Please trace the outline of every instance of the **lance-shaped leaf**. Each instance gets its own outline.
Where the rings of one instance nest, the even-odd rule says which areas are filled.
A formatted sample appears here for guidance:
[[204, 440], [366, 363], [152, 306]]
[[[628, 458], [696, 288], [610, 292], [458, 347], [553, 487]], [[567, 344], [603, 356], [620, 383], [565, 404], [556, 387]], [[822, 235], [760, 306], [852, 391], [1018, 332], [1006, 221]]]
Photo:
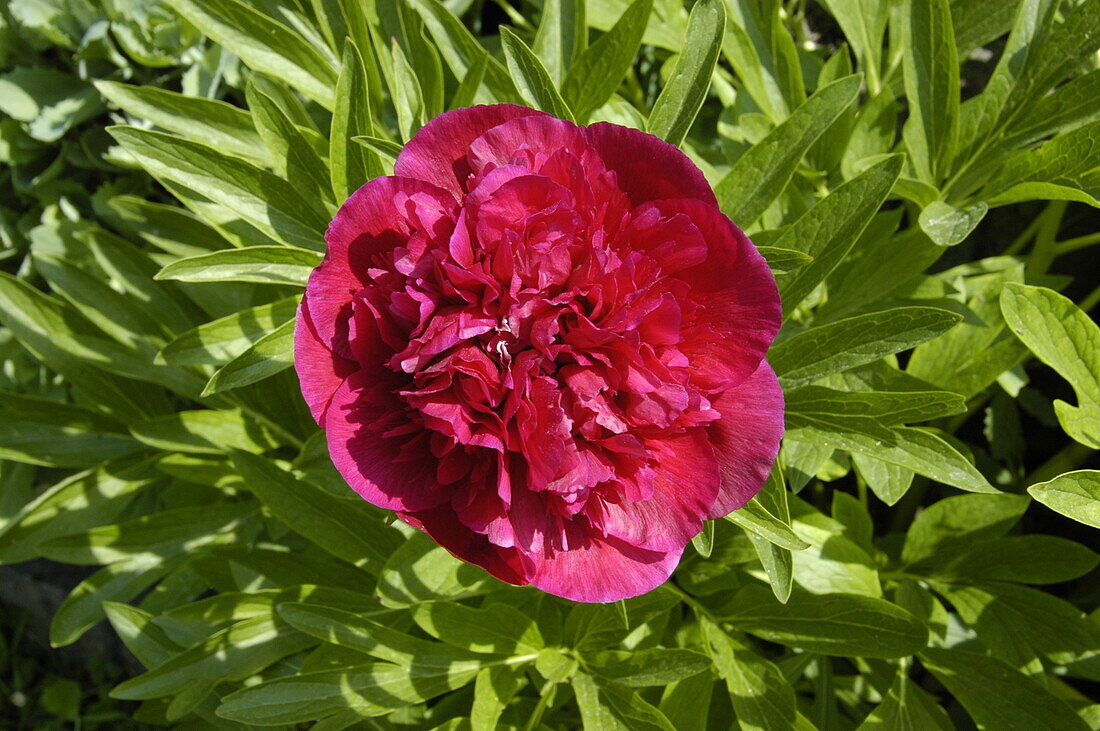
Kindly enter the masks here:
[[265, 459], [243, 452], [234, 452], [233, 459], [249, 488], [276, 516], [295, 531], [341, 559], [376, 573], [401, 543], [401, 536], [395, 529], [384, 524], [379, 513], [364, 501], [343, 500], [312, 484], [298, 479]]
[[784, 315], [788, 316], [837, 266], [852, 249], [892, 189], [899, 176], [902, 164], [902, 156], [892, 155], [876, 163], [856, 177], [838, 187], [784, 230], [783, 234], [774, 242], [775, 246], [800, 250], [813, 257], [814, 261], [781, 279], [780, 286]]
[[646, 126], [648, 132], [664, 139], [676, 147], [683, 142], [706, 97], [720, 50], [726, 22], [725, 7], [722, 0], [702, 0], [692, 6], [684, 48], [668, 81], [654, 105]]
[[1089, 447], [1100, 448], [1100, 327], [1069, 299], [1047, 288], [1010, 283], [1001, 292], [1001, 309], [1009, 326], [1037, 357], [1055, 370], [1073, 386], [1079, 405], [1074, 407], [1061, 400], [1055, 401], [1055, 411], [1063, 428], [1070, 437]]
[[349, 39], [345, 42], [342, 67], [337, 86], [335, 107], [330, 130], [329, 165], [332, 188], [338, 201], [344, 200], [368, 180], [383, 175], [383, 165], [374, 152], [352, 142], [355, 137], [363, 135], [375, 135], [374, 116], [371, 100], [381, 95], [381, 89], [371, 89], [370, 85], [378, 83], [377, 74], [369, 74], [358, 47]]
[[521, 94], [529, 105], [563, 119], [573, 121], [573, 114], [559, 92], [549, 74], [537, 57], [518, 36], [506, 27], [500, 27], [502, 45], [508, 68]]
[[156, 359], [174, 365], [223, 364], [245, 352], [251, 345], [282, 325], [293, 319], [297, 308], [299, 297], [295, 296], [272, 303], [249, 308], [205, 324], [182, 334], [162, 348]]
[[262, 164], [270, 162], [271, 156], [255, 127], [249, 112], [218, 100], [189, 96], [153, 86], [137, 86], [110, 81], [96, 81], [96, 88], [109, 100], [134, 117], [147, 120], [161, 128]]
[[730, 695], [730, 700], [742, 728], [767, 731], [794, 728], [796, 711], [794, 689], [774, 664], [759, 656], [743, 639], [734, 638], [709, 621], [703, 624], [706, 646], [720, 677], [725, 681]]
[[333, 59], [327, 57], [295, 31], [238, 0], [169, 0], [172, 7], [197, 28], [220, 45], [230, 49], [249, 66], [286, 82], [327, 109], [333, 109], [335, 85], [337, 80]]
[[232, 281], [290, 285], [304, 287], [312, 270], [321, 263], [321, 255], [314, 251], [289, 247], [260, 247], [225, 250], [181, 259], [166, 266], [156, 275], [156, 279], [195, 282], [211, 282]]
[[130, 425], [130, 430], [136, 439], [153, 447], [170, 451], [205, 454], [222, 454], [230, 450], [237, 449], [260, 453], [276, 448], [279, 444], [270, 431], [239, 410], [224, 409], [220, 410], [204, 409], [183, 411]]
[[919, 306], [905, 306], [856, 316], [814, 327], [792, 336], [770, 350], [768, 358], [785, 389], [794, 389], [826, 376], [879, 360], [884, 356], [903, 351], [941, 335], [962, 320], [961, 316], [949, 310]]
[[893, 658], [911, 655], [923, 649], [927, 642], [928, 632], [923, 623], [896, 605], [878, 598], [848, 594], [817, 595], [798, 593], [786, 604], [779, 604], [768, 589], [759, 585], [750, 585], [739, 591], [723, 609], [723, 619], [738, 629], [778, 643], [826, 655]]
[[[773, 200], [778, 197], [791, 179], [803, 157], [817, 139], [857, 97], [862, 77], [855, 75], [840, 79], [820, 89], [763, 139], [740, 157], [729, 172], [716, 186], [715, 191], [722, 211], [742, 227], [746, 227], [758, 218]], [[804, 246], [788, 247], [804, 251]]]
[[276, 175], [238, 158], [224, 154], [211, 147], [167, 134], [128, 127], [113, 127], [109, 132], [148, 172], [162, 182], [177, 184], [202, 193], [206, 198], [223, 206], [277, 241], [314, 250], [322, 249], [323, 233], [328, 223], [327, 214], [319, 201], [310, 201], [301, 197], [289, 183]]
[[314, 639], [299, 632], [283, 622], [265, 617], [258, 617], [239, 622], [213, 635], [201, 643], [178, 654], [147, 672], [124, 682], [111, 691], [112, 697], [131, 700], [141, 700], [171, 695], [183, 690], [188, 683], [199, 678], [209, 679], [211, 688], [217, 682], [242, 680], [262, 670], [280, 659], [315, 644]]
[[1017, 671], [999, 659], [957, 649], [929, 648], [920, 653], [921, 663], [958, 699], [980, 728], [1024, 728], [1039, 731], [1083, 731], [1089, 727], [1065, 702], [1051, 694], [1044, 686]]
[[903, 57], [905, 89], [910, 105], [910, 116], [904, 131], [904, 139], [920, 180], [934, 187], [941, 179], [945, 154], [954, 144], [959, 106], [959, 66], [948, 0], [907, 0], [902, 11], [902, 25], [906, 50]]
[[540, 23], [534, 39], [532, 49], [541, 60], [553, 82], [560, 85], [574, 61], [587, 45], [586, 0], [547, 0], [544, 4]]
[[294, 322], [288, 321], [254, 343], [242, 353], [219, 369], [211, 378], [202, 393], [203, 397], [256, 383], [291, 367], [294, 361], [293, 352]]
[[582, 53], [568, 73], [562, 85], [562, 96], [574, 113], [579, 124], [587, 122], [592, 112], [610, 99], [629, 71], [636, 55], [653, 8], [653, 0], [635, 0], [614, 25], [594, 43]]

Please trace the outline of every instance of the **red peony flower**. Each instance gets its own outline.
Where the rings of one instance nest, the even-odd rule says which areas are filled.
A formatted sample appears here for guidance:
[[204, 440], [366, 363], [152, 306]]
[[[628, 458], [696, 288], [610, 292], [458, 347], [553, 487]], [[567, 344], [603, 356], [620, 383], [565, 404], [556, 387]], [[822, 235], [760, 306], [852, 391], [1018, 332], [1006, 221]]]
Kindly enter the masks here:
[[348, 199], [327, 230], [327, 256], [310, 278], [297, 320], [295, 360], [304, 396], [326, 434], [333, 462], [356, 493], [433, 537], [453, 554], [512, 584], [528, 584], [575, 601], [606, 602], [642, 594], [665, 581], [705, 519], [718, 518], [741, 506], [760, 489], [776, 457], [783, 428], [783, 399], [776, 377], [763, 358], [780, 325], [780, 301], [771, 271], [746, 236], [722, 214], [701, 172], [677, 149], [641, 131], [605, 123], [581, 127], [520, 106], [498, 105], [456, 110], [435, 118], [404, 147], [392, 177], [374, 178]]

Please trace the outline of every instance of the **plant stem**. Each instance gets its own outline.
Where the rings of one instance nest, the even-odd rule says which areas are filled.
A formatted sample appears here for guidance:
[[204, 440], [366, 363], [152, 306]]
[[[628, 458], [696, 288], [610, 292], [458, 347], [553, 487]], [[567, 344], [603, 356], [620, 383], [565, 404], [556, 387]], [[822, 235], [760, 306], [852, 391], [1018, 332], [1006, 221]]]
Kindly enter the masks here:
[[1095, 244], [1100, 243], [1100, 232], [1095, 233], [1079, 237], [1060, 242], [1055, 245], [1055, 257], [1060, 256]]
[[1055, 249], [1057, 233], [1068, 204], [1068, 201], [1052, 201], [1040, 215], [1041, 221], [1026, 269], [1028, 274], [1037, 275], [1045, 274], [1055, 257]]

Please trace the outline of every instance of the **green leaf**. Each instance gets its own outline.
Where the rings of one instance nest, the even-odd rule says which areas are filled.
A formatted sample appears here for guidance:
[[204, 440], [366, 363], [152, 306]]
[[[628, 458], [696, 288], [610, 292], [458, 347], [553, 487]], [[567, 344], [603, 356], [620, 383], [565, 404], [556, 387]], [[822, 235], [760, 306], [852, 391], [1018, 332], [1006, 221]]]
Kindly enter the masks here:
[[[788, 599], [793, 585], [793, 559], [791, 550], [778, 545], [750, 530], [745, 533], [752, 543], [764, 569], [776, 598], [784, 604]], [[772, 470], [764, 486], [755, 498], [760, 505], [784, 525], [790, 526], [790, 516], [787, 491], [782, 470], [777, 464]]]
[[1016, 671], [999, 659], [954, 649], [927, 648], [920, 655], [921, 663], [956, 697], [981, 729], [1008, 729], [1024, 731], [1087, 729], [1087, 725], [1062, 701], [1050, 693], [1041, 685]]
[[327, 109], [332, 109], [337, 78], [332, 59], [327, 58], [295, 31], [237, 0], [168, 0], [169, 4], [186, 19], [206, 35], [223, 47], [230, 49], [252, 68], [282, 80]]
[[1063, 428], [1070, 437], [1089, 447], [1100, 448], [1100, 327], [1069, 299], [1047, 288], [1010, 283], [1001, 292], [1001, 309], [1010, 328], [1039, 359], [1053, 368], [1073, 386], [1079, 405], [1074, 407], [1061, 400], [1054, 401], [1055, 411]]
[[959, 108], [959, 65], [949, 4], [947, 0], [907, 0], [902, 11], [902, 29], [906, 49], [903, 56], [905, 89], [910, 106], [910, 114], [903, 135], [919, 180], [934, 186], [945, 176], [945, 154], [954, 146]]
[[601, 679], [608, 680], [630, 687], [661, 687], [709, 670], [712, 663], [707, 656], [695, 650], [672, 648], [652, 648], [638, 651], [607, 651], [599, 653], [588, 660], [590, 669]]
[[936, 201], [924, 207], [919, 216], [919, 226], [937, 245], [952, 246], [962, 242], [972, 232], [988, 211], [988, 205], [981, 201], [965, 209], [960, 209], [942, 201]]
[[558, 86], [562, 83], [570, 67], [587, 45], [586, 0], [547, 0], [543, 5], [540, 23], [533, 42], [532, 49], [541, 60], [552, 81]]
[[201, 395], [208, 396], [255, 383], [270, 377], [292, 366], [294, 361], [293, 348], [295, 322], [289, 321], [258, 340], [242, 353], [221, 367], [211, 378]]
[[954, 731], [954, 726], [936, 698], [930, 695], [902, 674], [898, 674], [886, 695], [876, 708], [864, 719], [857, 731], [884, 731], [898, 729], [921, 729], [921, 731]]
[[[71, 308], [7, 273], [0, 272], [0, 322], [45, 365], [64, 376], [76, 389], [94, 394], [105, 411], [120, 418], [144, 418], [169, 408], [162, 395], [150, 389], [135, 388], [136, 384], [114, 374], [121, 369], [128, 369], [133, 363], [132, 352], [107, 339]], [[159, 378], [160, 372], [144, 361], [138, 366], [144, 379]], [[111, 373], [103, 373], [88, 368], [88, 363]]]
[[320, 605], [286, 603], [278, 607], [279, 615], [298, 630], [324, 641], [355, 650], [409, 669], [446, 668], [449, 672], [467, 675], [471, 678], [486, 664], [502, 661], [500, 656], [484, 655], [457, 650], [447, 645], [416, 638], [350, 612]]
[[755, 498], [725, 517], [727, 520], [783, 548], [796, 551], [804, 549], [809, 545], [797, 536], [788, 525], [782, 522], [769, 512]]
[[411, 616], [418, 626], [430, 635], [442, 641], [471, 651], [511, 655], [536, 655], [545, 645], [538, 628], [534, 621], [518, 610], [505, 604], [489, 604], [480, 609], [472, 609], [456, 603], [446, 602], [426, 602], [412, 607]]
[[102, 604], [108, 620], [127, 648], [147, 669], [161, 664], [183, 649], [169, 638], [160, 627], [154, 624], [152, 615], [138, 608], [123, 603], [107, 601]]
[[993, 207], [1020, 200], [1020, 195], [1031, 195], [1038, 198], [1078, 200], [1097, 207], [1093, 193], [1084, 183], [1085, 176], [1100, 166], [1100, 121], [1096, 121], [1055, 137], [1037, 148], [1021, 150], [1007, 157], [980, 193]]
[[493, 731], [497, 730], [500, 716], [519, 688], [519, 675], [515, 670], [507, 666], [493, 666], [480, 669], [475, 681], [474, 698], [471, 706], [470, 723], [473, 731]]
[[863, 392], [841, 391], [815, 386], [805, 386], [787, 395], [785, 404], [788, 428], [795, 428], [806, 425], [827, 428], [833, 424], [873, 433], [875, 426], [891, 426], [926, 421], [965, 412], [965, 400], [957, 394], [945, 391], [911, 391], [901, 392], [871, 391]]
[[364, 501], [343, 500], [312, 484], [298, 479], [265, 459], [242, 452], [233, 452], [233, 460], [250, 490], [281, 520], [297, 533], [312, 541], [333, 555], [373, 573], [378, 573], [401, 542], [401, 538], [394, 528], [382, 524], [378, 511]]
[[202, 195], [232, 211], [270, 237], [305, 249], [322, 250], [323, 234], [328, 222], [327, 215], [319, 201], [310, 201], [301, 197], [288, 182], [239, 158], [226, 155], [213, 148], [170, 135], [128, 127], [111, 127], [110, 133], [148, 172], [162, 182], [178, 184], [196, 191], [201, 191]]
[[351, 39], [347, 39], [344, 46], [342, 66], [336, 89], [336, 100], [331, 125], [329, 154], [331, 185], [338, 201], [345, 199], [369, 180], [384, 174], [382, 162], [373, 151], [351, 143], [357, 136], [373, 136], [376, 132], [373, 119], [374, 115], [371, 99], [381, 96], [381, 89], [369, 88], [379, 80], [368, 72], [359, 49]]
[[670, 684], [663, 691], [659, 707], [676, 729], [704, 729], [709, 716], [714, 687], [714, 676], [712, 672], [704, 672]]
[[204, 410], [183, 411], [134, 424], [129, 429], [136, 439], [150, 446], [169, 451], [204, 454], [221, 454], [237, 449], [260, 453], [276, 448], [279, 444], [269, 431], [239, 410]]
[[70, 476], [45, 489], [33, 499], [26, 503], [0, 527], [0, 563], [15, 563], [32, 559], [36, 556], [36, 545], [55, 537], [111, 522], [117, 518], [136, 496], [138, 492], [154, 484], [158, 477], [148, 461], [124, 458]]
[[240, 539], [242, 534], [234, 532], [249, 518], [257, 513], [255, 506], [248, 504], [213, 503], [199, 508], [181, 508], [143, 516], [123, 523], [107, 525], [81, 532], [71, 533], [39, 543], [37, 549], [42, 555], [59, 562], [82, 565], [108, 564], [122, 561], [159, 558], [163, 560], [178, 554], [190, 552], [212, 542], [226, 542]]
[[313, 645], [314, 639], [295, 630], [285, 623], [265, 617], [259, 617], [239, 622], [214, 634], [202, 642], [183, 651], [145, 673], [120, 684], [111, 691], [111, 697], [129, 700], [141, 700], [168, 696], [183, 690], [186, 685], [196, 679], [206, 679], [211, 687], [218, 682], [243, 680], [287, 656]]
[[[716, 185], [715, 192], [722, 211], [743, 228], [754, 222], [781, 193], [793, 176], [802, 158], [816, 140], [857, 97], [862, 77], [854, 75], [836, 81], [820, 89], [761, 141], [740, 157], [726, 176]], [[806, 251], [804, 246], [786, 246], [793, 249]]]
[[726, 682], [731, 703], [742, 728], [756, 730], [789, 729], [794, 727], [796, 711], [794, 690], [776, 666], [753, 651], [747, 643], [724, 632], [718, 627], [708, 621], [703, 623], [706, 646], [720, 677]]
[[408, 0], [413, 8], [421, 15], [425, 27], [434, 39], [439, 52], [457, 78], [463, 78], [472, 67], [483, 60], [485, 64], [484, 79], [486, 85], [500, 103], [518, 101], [518, 93], [507, 71], [501, 63], [489, 55], [458, 18], [449, 11], [447, 7], [436, 0]]
[[997, 656], [1021, 670], [1023, 655], [1036, 660], [1036, 652], [1058, 667], [1057, 673], [1093, 680], [1100, 678], [1100, 626], [1073, 605], [1050, 594], [1027, 587], [998, 582], [968, 586], [948, 585], [937, 582], [936, 587], [958, 611], [960, 617], [977, 632], [979, 639]]
[[246, 86], [246, 97], [259, 134], [273, 158], [275, 172], [290, 182], [304, 198], [324, 202], [326, 209], [335, 214], [335, 202], [328, 167], [302, 128], [295, 124], [274, 98], [265, 93], [260, 86], [250, 81]]
[[321, 255], [314, 251], [290, 247], [260, 246], [238, 249], [230, 249], [181, 259], [166, 266], [156, 275], [156, 279], [195, 282], [211, 282], [232, 281], [290, 285], [304, 287], [312, 270], [321, 263]]
[[674, 731], [672, 725], [659, 710], [644, 700], [630, 689], [610, 683], [601, 683], [585, 673], [579, 673], [570, 681], [576, 698], [584, 728], [603, 729], [618, 731]]
[[1100, 93], [1100, 69], [1076, 77], [1023, 108], [1007, 127], [1006, 137], [999, 145], [999, 149], [1016, 149], [1032, 143], [1058, 132], [1068, 132], [1100, 119], [1100, 111], [1094, 101]]
[[817, 380], [825, 376], [879, 360], [885, 356], [903, 351], [941, 335], [961, 321], [961, 316], [948, 310], [919, 306], [906, 306], [856, 316], [817, 326], [796, 334], [771, 348], [768, 359], [787, 391]]
[[255, 725], [295, 724], [317, 720], [338, 711], [349, 709], [367, 717], [383, 715], [395, 709], [419, 703], [468, 684], [476, 676], [477, 670], [452, 671], [444, 665], [408, 668], [388, 663], [366, 663], [352, 667], [308, 673], [274, 680], [239, 690], [226, 696], [217, 711], [218, 715], [228, 720]]
[[135, 196], [122, 195], [111, 198], [107, 201], [108, 210], [101, 215], [122, 231], [131, 231], [152, 245], [174, 256], [185, 257], [226, 248], [230, 243], [215, 230], [184, 209], [144, 200]]
[[500, 37], [508, 68], [517, 87], [524, 99], [531, 107], [545, 111], [558, 118], [574, 121], [572, 112], [557, 89], [549, 74], [537, 57], [526, 44], [508, 28], [501, 26]]
[[1009, 581], [1033, 584], [1048, 584], [1066, 582], [1086, 574], [1097, 566], [1100, 556], [1081, 544], [1055, 536], [1033, 534], [1000, 538], [972, 543], [953, 554], [941, 551], [920, 566], [930, 565], [932, 574], [954, 581], [969, 583], [977, 581]]
[[102, 104], [92, 88], [78, 77], [51, 68], [31, 67], [17, 67], [0, 77], [0, 112], [14, 119], [26, 123], [27, 132], [31, 138], [48, 143], [57, 142], [72, 128], [102, 110]]
[[866, 596], [843, 594], [817, 595], [798, 593], [786, 605], [776, 602], [770, 591], [759, 585], [750, 585], [739, 591], [723, 609], [723, 619], [738, 629], [774, 642], [826, 655], [889, 658], [903, 657], [920, 651], [927, 644], [927, 628], [909, 613], [887, 601]]
[[402, 140], [408, 141], [422, 125], [427, 121], [424, 96], [419, 79], [401, 47], [395, 39], [391, 39], [390, 58], [392, 59], [393, 75], [391, 91], [398, 118], [398, 127]]
[[1100, 471], [1092, 470], [1080, 470], [1065, 473], [1051, 480], [1028, 487], [1028, 492], [1036, 501], [1061, 514], [1092, 527], [1100, 528]]
[[1002, 537], [1014, 526], [1026, 510], [1029, 502], [1025, 496], [1006, 494], [994, 495], [967, 495], [953, 496], [927, 506], [919, 513], [908, 528], [902, 553], [902, 560], [909, 564], [940, 554], [949, 553], [978, 541]]
[[158, 360], [174, 365], [223, 364], [244, 353], [251, 345], [281, 326], [293, 321], [297, 308], [299, 297], [295, 296], [267, 304], [256, 306], [210, 322], [182, 334], [167, 344], [157, 356]]
[[784, 230], [783, 234], [773, 244], [778, 247], [801, 250], [814, 258], [812, 262], [782, 279], [780, 286], [784, 315], [789, 316], [797, 307], [837, 266], [851, 250], [893, 187], [901, 169], [903, 159], [895, 154], [876, 163], [855, 178], [842, 184]]
[[106, 566], [82, 581], [73, 589], [53, 616], [50, 626], [50, 644], [55, 647], [65, 646], [77, 641], [86, 631], [104, 618], [103, 604], [107, 602], [129, 602], [169, 573], [177, 563], [146, 555]]
[[953, 446], [930, 430], [908, 427], [892, 427], [887, 435], [876, 428], [870, 433], [855, 430], [835, 424], [826, 429], [805, 425], [788, 432], [788, 438], [861, 454], [907, 469], [935, 480], [970, 492], [999, 493], [974, 466]]
[[0, 390], [0, 458], [44, 466], [82, 468], [100, 464], [106, 460], [134, 452], [142, 448], [129, 435], [121, 423], [96, 411], [50, 399], [31, 397]]
[[714, 521], [705, 521], [701, 532], [692, 538], [692, 544], [697, 553], [704, 558], [709, 558], [713, 549], [714, 533]]
[[417, 532], [390, 555], [380, 575], [377, 590], [383, 605], [396, 608], [415, 605], [422, 602], [446, 599], [456, 599], [483, 593], [486, 589], [488, 575], [479, 568], [458, 560], [424, 534]]
[[883, 45], [883, 38], [889, 13], [889, 3], [879, 0], [824, 0], [824, 4], [832, 16], [836, 19], [860, 61], [860, 67], [864, 69], [868, 75], [868, 83], [873, 93], [878, 93]]
[[582, 124], [587, 122], [592, 112], [608, 101], [631, 69], [653, 8], [653, 0], [634, 0], [612, 27], [580, 55], [573, 67], [569, 69], [561, 89], [563, 99], [573, 111], [577, 122]]
[[151, 122], [161, 128], [245, 158], [264, 166], [270, 162], [271, 156], [255, 127], [249, 113], [219, 100], [188, 96], [153, 86], [137, 86], [104, 80], [95, 82], [96, 89], [105, 97], [131, 115]]
[[654, 105], [646, 125], [647, 131], [677, 147], [686, 137], [706, 98], [723, 39], [726, 21], [725, 10], [722, 0], [701, 0], [692, 7], [683, 48], [672, 74]]
[[758, 246], [758, 250], [765, 258], [770, 268], [775, 272], [788, 272], [810, 263], [813, 258], [803, 252], [791, 249], [784, 249], [768, 246]]

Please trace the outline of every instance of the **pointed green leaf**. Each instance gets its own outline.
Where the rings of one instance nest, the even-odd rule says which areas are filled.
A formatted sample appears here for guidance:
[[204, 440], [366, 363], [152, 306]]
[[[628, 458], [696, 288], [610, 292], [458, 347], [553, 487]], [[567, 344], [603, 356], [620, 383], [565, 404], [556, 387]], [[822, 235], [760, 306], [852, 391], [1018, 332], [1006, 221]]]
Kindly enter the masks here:
[[552, 79], [537, 57], [518, 36], [506, 27], [500, 27], [501, 42], [508, 68], [520, 93], [530, 106], [547, 112], [558, 118], [574, 121], [573, 114], [557, 89]]
[[1079, 470], [1065, 473], [1051, 480], [1030, 486], [1027, 491], [1034, 499], [1054, 511], [1090, 526], [1100, 529], [1100, 470]]
[[648, 132], [661, 138], [678, 147], [686, 137], [705, 100], [723, 40], [726, 18], [723, 0], [701, 0], [692, 7], [683, 50], [670, 77], [651, 111], [646, 127]]

